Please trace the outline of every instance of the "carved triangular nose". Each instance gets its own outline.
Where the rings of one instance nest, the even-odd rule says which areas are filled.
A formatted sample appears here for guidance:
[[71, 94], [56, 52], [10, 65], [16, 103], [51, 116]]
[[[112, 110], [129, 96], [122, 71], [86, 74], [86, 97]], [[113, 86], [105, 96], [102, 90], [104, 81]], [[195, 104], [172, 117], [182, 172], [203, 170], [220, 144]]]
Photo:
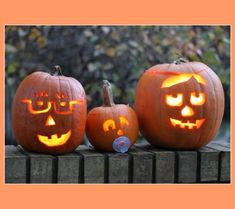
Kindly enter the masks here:
[[194, 115], [194, 112], [192, 108], [186, 105], [182, 110], [181, 112], [182, 116], [184, 116], [185, 117]]
[[56, 124], [54, 120], [51, 115], [49, 115], [46, 121], [46, 124], [44, 125], [48, 126], [52, 126]]
[[117, 133], [118, 136], [122, 136], [124, 134], [123, 131], [124, 130], [119, 129]]

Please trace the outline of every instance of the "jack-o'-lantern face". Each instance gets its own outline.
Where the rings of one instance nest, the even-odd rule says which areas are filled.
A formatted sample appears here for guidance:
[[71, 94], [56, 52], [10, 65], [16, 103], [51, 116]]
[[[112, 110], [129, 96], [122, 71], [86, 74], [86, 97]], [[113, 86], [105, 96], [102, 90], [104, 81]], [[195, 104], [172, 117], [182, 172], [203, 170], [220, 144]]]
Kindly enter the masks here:
[[127, 130], [129, 127], [129, 122], [126, 116], [119, 116], [118, 119], [114, 120], [115, 119], [108, 119], [103, 122], [103, 130], [105, 133], [109, 133], [109, 132], [113, 135], [112, 146], [115, 151], [125, 153], [123, 152], [127, 152], [131, 144], [130, 140], [126, 135]]
[[187, 62], [181, 58], [173, 63], [158, 64], [145, 71], [139, 80], [136, 88], [135, 105], [135, 109], [139, 120], [141, 133], [152, 145], [165, 148], [186, 150], [193, 149], [197, 149], [205, 145], [214, 138], [220, 126], [222, 120], [224, 108], [224, 94], [223, 87], [217, 75], [206, 64], [199, 62]]
[[[45, 135], [41, 133], [37, 133], [37, 138], [40, 142], [49, 147], [53, 147], [62, 145], [66, 143], [70, 138], [72, 134], [72, 130], [68, 128], [65, 132], [61, 133], [57, 133], [57, 125], [60, 126], [62, 125], [56, 119], [60, 118], [57, 116], [65, 117], [72, 114], [81, 102], [82, 101], [76, 100], [69, 100], [69, 98], [66, 94], [62, 93], [57, 93], [51, 97], [47, 92], [34, 92], [34, 99], [26, 98], [21, 99], [21, 102], [27, 106], [28, 113], [32, 115], [35, 120], [39, 116], [44, 115], [44, 124], [42, 124], [45, 133], [45, 129], [52, 131], [53, 129], [53, 134]], [[48, 99], [52, 97], [54, 99]]]
[[59, 66], [55, 66], [55, 73], [50, 74], [45, 72], [35, 72], [29, 75], [22, 81], [17, 89], [12, 106], [12, 127], [17, 144], [21, 145], [24, 149], [40, 153], [55, 154], [61, 154], [68, 153], [72, 151], [81, 144], [84, 135], [87, 111], [86, 97], [85, 92], [81, 84], [75, 79], [71, 77], [62, 76], [61, 70]]
[[114, 105], [110, 107], [104, 106], [106, 107], [97, 107], [93, 109], [89, 112], [86, 127], [86, 132], [90, 142], [96, 149], [106, 151], [114, 151], [123, 153], [128, 151], [131, 145], [134, 144], [138, 133], [138, 122], [137, 117], [135, 113], [129, 106], [122, 104], [117, 104], [119, 105]]
[[[196, 74], [181, 74], [172, 76], [163, 81], [161, 88], [166, 90], [164, 97], [165, 105], [172, 110], [172, 114], [173, 116], [169, 118], [169, 121], [173, 127], [183, 129], [187, 129], [191, 130], [200, 128], [206, 120], [205, 118], [199, 118], [197, 115], [201, 108], [206, 102], [206, 96], [205, 92], [201, 91], [185, 91], [182, 94], [181, 90], [191, 86], [193, 84], [199, 85], [206, 86], [206, 82], [200, 75]], [[177, 117], [176, 119], [175, 114]], [[202, 89], [204, 88], [199, 88]]]

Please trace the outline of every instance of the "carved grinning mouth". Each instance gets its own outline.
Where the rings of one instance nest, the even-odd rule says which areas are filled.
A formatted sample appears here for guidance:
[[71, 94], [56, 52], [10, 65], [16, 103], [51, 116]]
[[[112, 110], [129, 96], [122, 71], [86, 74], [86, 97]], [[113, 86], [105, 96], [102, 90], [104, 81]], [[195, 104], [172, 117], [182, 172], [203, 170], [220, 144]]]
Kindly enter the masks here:
[[39, 134], [37, 135], [40, 142], [44, 144], [49, 147], [59, 146], [65, 144], [67, 142], [71, 135], [71, 131], [70, 129], [67, 133], [63, 134], [62, 134], [59, 138], [57, 134], [53, 134], [49, 139], [48, 136], [39, 135]]
[[196, 122], [194, 123], [189, 121], [185, 122], [182, 122], [182, 121], [171, 118], [170, 117], [171, 124], [175, 127], [177, 126], [181, 128], [185, 128], [192, 129], [195, 127], [197, 129], [199, 129], [203, 123], [204, 123], [205, 119], [200, 119], [196, 120]]

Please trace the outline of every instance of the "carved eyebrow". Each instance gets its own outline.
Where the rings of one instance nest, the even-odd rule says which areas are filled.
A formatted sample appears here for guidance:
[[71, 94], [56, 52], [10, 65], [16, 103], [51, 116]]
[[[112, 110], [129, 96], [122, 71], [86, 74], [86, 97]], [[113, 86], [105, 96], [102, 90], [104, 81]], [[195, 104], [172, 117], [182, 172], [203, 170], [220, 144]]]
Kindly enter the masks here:
[[34, 96], [35, 98], [42, 97], [48, 97], [48, 93], [46, 92], [34, 92]]
[[63, 93], [56, 93], [56, 97], [59, 99], [64, 98], [68, 98], [68, 96]]
[[[172, 75], [172, 76], [176, 75], [180, 75], [181, 73], [180, 72], [170, 71], [159, 71], [156, 69], [150, 69], [146, 71], [149, 73], [155, 75], [159, 74], [160, 75]], [[206, 69], [202, 69], [200, 70], [199, 70], [193, 73], [194, 74], [199, 74]]]
[[59, 93], [56, 93], [56, 97], [60, 99], [61, 97]]
[[181, 73], [170, 71], [163, 72], [161, 71], [157, 71], [156, 69], [152, 69], [147, 72], [154, 75], [160, 74], [161, 75], [178, 75]]
[[188, 81], [191, 77], [194, 77], [197, 81], [197, 82], [202, 84], [205, 85], [206, 85], [206, 83], [204, 79], [204, 78], [197, 74], [181, 74], [179, 75], [170, 77], [163, 81], [161, 88], [165, 88], [170, 87], [174, 85]]

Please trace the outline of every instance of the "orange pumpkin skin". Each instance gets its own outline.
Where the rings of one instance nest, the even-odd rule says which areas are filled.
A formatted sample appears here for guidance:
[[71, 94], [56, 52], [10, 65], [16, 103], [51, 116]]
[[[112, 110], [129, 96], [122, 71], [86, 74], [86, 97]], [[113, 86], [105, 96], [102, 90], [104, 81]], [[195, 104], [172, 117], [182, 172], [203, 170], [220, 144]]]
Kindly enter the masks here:
[[[108, 151], [112, 152], [116, 150], [113, 149], [113, 144], [114, 140], [121, 136], [126, 136], [130, 141], [131, 146], [135, 143], [138, 132], [138, 120], [135, 111], [130, 107], [128, 105], [120, 104], [115, 105], [111, 98], [111, 102], [104, 101], [104, 106], [93, 108], [89, 113], [87, 118], [86, 127], [86, 133], [88, 138], [90, 142], [94, 147], [96, 149], [102, 151]], [[108, 98], [113, 96], [108, 94]]]
[[181, 149], [194, 149], [202, 147], [215, 137], [221, 123], [224, 111], [224, 94], [222, 85], [218, 77], [209, 67], [202, 63], [198, 62], [177, 62], [172, 64], [160, 64], [152, 67], [144, 72], [137, 84], [136, 93], [135, 108], [139, 121], [141, 134], [153, 145], [166, 148]]
[[84, 135], [87, 111], [86, 96], [82, 85], [74, 78], [49, 74], [44, 72], [35, 72], [26, 77], [21, 83], [18, 88], [13, 102], [12, 115], [12, 122], [13, 130], [17, 143], [28, 150], [40, 153], [57, 154], [67, 153], [73, 151], [77, 146], [81, 144]]

